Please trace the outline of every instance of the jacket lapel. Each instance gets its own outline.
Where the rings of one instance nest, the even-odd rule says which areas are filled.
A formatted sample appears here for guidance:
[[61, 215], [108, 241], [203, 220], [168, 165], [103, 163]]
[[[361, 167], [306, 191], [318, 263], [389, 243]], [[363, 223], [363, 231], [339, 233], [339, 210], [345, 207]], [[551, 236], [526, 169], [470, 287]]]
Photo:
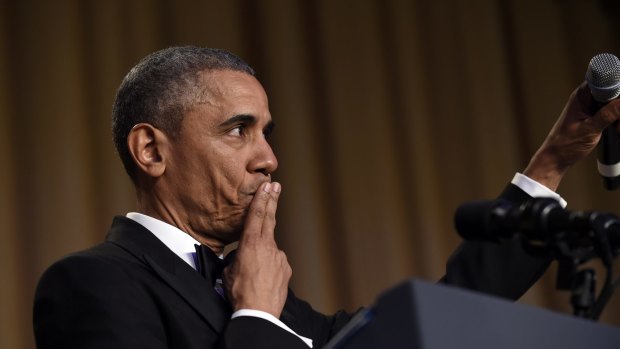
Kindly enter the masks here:
[[138, 223], [126, 217], [116, 216], [106, 240], [123, 248], [148, 266], [185, 301], [200, 314], [203, 319], [210, 324], [217, 333], [221, 333], [229, 320], [231, 313], [229, 305], [225, 303], [209, 283], [200, 274], [172, 252], [148, 230]]

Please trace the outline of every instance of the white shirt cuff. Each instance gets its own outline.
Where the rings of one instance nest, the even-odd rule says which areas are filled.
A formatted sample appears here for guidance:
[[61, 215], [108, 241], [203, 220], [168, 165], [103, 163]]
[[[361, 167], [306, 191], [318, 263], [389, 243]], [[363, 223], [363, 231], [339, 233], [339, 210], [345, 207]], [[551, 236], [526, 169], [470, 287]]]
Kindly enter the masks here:
[[240, 309], [232, 314], [231, 319], [242, 316], [248, 316], [261, 318], [271, 322], [281, 328], [293, 334], [299, 338], [311, 348], [313, 347], [313, 340], [299, 335], [278, 319], [272, 315], [266, 312], [258, 310], [246, 309]]
[[567, 202], [558, 194], [545, 186], [530, 178], [520, 173], [516, 173], [511, 182], [513, 184], [517, 186], [529, 195], [534, 198], [541, 197], [550, 197], [556, 199], [564, 209], [567, 205]]

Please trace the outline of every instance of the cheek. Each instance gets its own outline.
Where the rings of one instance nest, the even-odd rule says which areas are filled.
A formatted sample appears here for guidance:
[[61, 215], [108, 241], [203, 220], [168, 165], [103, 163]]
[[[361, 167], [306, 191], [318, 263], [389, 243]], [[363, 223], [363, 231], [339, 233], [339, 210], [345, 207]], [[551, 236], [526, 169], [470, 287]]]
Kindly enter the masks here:
[[212, 183], [212, 195], [215, 197], [219, 197], [231, 203], [235, 203], [243, 199], [245, 187], [244, 185], [245, 177], [245, 171], [241, 168], [233, 161], [220, 162], [217, 167], [209, 169], [206, 181]]
[[231, 165], [226, 170], [222, 175], [226, 183], [226, 190], [228, 195], [231, 199], [233, 198], [238, 201], [244, 198], [242, 197], [247, 196], [250, 189], [245, 188], [245, 171], [240, 170], [237, 166]]
[[249, 201], [247, 198], [252, 189], [246, 182], [248, 180], [246, 168], [244, 150], [233, 147], [222, 142], [214, 141], [203, 148], [212, 150], [204, 153], [200, 156], [201, 162], [195, 166], [203, 176], [203, 188], [208, 192], [209, 198], [220, 208], [227, 206], [235, 206], [240, 205], [246, 208]]

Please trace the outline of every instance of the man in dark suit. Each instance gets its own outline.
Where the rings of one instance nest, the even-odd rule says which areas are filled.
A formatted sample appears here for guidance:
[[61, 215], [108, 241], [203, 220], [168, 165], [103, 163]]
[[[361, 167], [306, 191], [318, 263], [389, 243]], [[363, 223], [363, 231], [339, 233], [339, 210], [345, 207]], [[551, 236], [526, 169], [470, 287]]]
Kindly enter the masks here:
[[[278, 163], [267, 140], [272, 128], [266, 94], [250, 67], [236, 56], [222, 50], [190, 47], [165, 49], [148, 56], [128, 73], [118, 91], [113, 110], [113, 130], [115, 145], [126, 169], [136, 188], [139, 211], [115, 218], [105, 242], [62, 259], [49, 268], [40, 280], [35, 299], [34, 325], [37, 347], [42, 348], [293, 348], [322, 347], [352, 316], [342, 311], [330, 316], [319, 314], [287, 288], [292, 269], [274, 241], [275, 214], [281, 186], [270, 179]], [[620, 115], [614, 108], [620, 106], [615, 100], [594, 116], [587, 113], [587, 91], [583, 87], [572, 95], [558, 122], [522, 175], [518, 173], [501, 196], [516, 203], [540, 195], [560, 197], [553, 192], [567, 169], [590, 152], [598, 140], [601, 130]], [[498, 244], [464, 242], [449, 261], [443, 282], [516, 299], [542, 274], [549, 262], [549, 258], [530, 256], [522, 250], [520, 242]], [[239, 240], [236, 256], [224, 270], [221, 259], [224, 246]]]

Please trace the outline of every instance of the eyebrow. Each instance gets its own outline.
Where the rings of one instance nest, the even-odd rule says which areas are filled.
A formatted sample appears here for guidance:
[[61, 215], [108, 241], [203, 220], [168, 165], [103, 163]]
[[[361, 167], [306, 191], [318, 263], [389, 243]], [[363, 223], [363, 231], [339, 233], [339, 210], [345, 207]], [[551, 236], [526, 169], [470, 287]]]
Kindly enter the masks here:
[[240, 114], [232, 117], [226, 120], [219, 125], [221, 127], [227, 127], [232, 126], [238, 124], [254, 125], [257, 121], [256, 117], [253, 116], [248, 114]]
[[[247, 114], [240, 114], [232, 117], [226, 120], [219, 125], [220, 127], [224, 128], [232, 126], [239, 124], [243, 124], [251, 126], [257, 123], [257, 119], [255, 116]], [[272, 131], [275, 126], [275, 124], [271, 119], [264, 128], [265, 130]]]

